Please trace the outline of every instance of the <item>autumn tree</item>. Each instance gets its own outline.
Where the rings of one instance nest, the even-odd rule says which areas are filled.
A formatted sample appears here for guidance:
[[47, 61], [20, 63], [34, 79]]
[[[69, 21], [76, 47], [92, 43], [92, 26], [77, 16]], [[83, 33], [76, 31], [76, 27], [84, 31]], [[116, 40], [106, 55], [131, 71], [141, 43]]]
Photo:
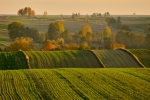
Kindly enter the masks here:
[[125, 45], [120, 43], [118, 43], [113, 39], [112, 39], [104, 46], [108, 49], [125, 49]]
[[86, 38], [86, 35], [89, 31], [89, 33], [93, 33], [92, 30], [91, 26], [87, 25], [83, 26], [82, 25], [81, 33], [82, 31], [82, 36], [85, 36]]
[[60, 37], [62, 38], [68, 43], [72, 41], [72, 36], [71, 31], [67, 30], [65, 30], [65, 31], [61, 33]]
[[91, 43], [93, 39], [93, 37], [92, 33], [88, 32], [87, 31], [86, 37], [86, 41], [89, 43]]
[[107, 25], [104, 29], [103, 34], [104, 37], [110, 37], [111, 35], [111, 30]]
[[35, 11], [33, 10], [32, 9], [29, 13], [30, 18], [31, 17], [35, 15]]
[[64, 45], [65, 42], [63, 38], [59, 38], [56, 40], [56, 44], [59, 45]]
[[111, 31], [109, 27], [107, 25], [104, 29], [103, 34], [103, 40], [105, 45], [106, 45], [110, 42], [111, 38], [110, 35], [111, 37]]
[[93, 38], [95, 42], [102, 43], [103, 41], [103, 31], [101, 30], [99, 31], [97, 31], [96, 34], [92, 34], [94, 35]]
[[67, 47], [68, 50], [77, 50], [78, 48], [77, 44], [75, 43], [69, 43]]
[[139, 48], [144, 46], [145, 36], [145, 34], [142, 34], [129, 31], [121, 30], [122, 31], [118, 31], [116, 35], [116, 39], [115, 37], [116, 41], [117, 42], [123, 44], [128, 48]]
[[[63, 38], [59, 38], [56, 40], [46, 40], [44, 43], [43, 47], [44, 49], [47, 48], [55, 47], [56, 50], [56, 48], [60, 48], [64, 45], [64, 41], [65, 42]], [[51, 49], [47, 49], [45, 50], [49, 50]], [[52, 44], [53, 44], [53, 45], [52, 46]], [[54, 47], [54, 45], [55, 45], [55, 46]]]
[[80, 43], [82, 36], [81, 30], [80, 32], [76, 32], [72, 37], [74, 42], [79, 43]]
[[18, 10], [18, 15], [21, 16], [25, 16], [23, 15], [28, 16], [30, 17], [35, 15], [35, 11], [33, 10], [29, 7], [26, 7]]
[[62, 22], [58, 21], [57, 22], [53, 22], [49, 24], [48, 35], [48, 39], [55, 40], [58, 38], [59, 38], [61, 33], [64, 32], [65, 28], [64, 30], [64, 26]]
[[12, 23], [8, 25], [8, 33], [10, 38], [13, 39], [17, 38], [18, 37], [30, 37], [31, 38], [36, 42], [40, 41], [39, 40], [39, 34], [38, 30], [37, 30], [33, 28], [31, 28], [31, 29], [27, 27], [25, 28], [23, 25], [23, 24], [16, 22], [12, 22]]
[[42, 50], [48, 51], [57, 49], [55, 48], [57, 47], [53, 44], [49, 44]]
[[33, 47], [33, 39], [31, 38], [25, 37], [27, 38], [21, 37], [19, 38], [15, 38], [14, 42], [10, 44], [9, 50], [12, 51], [21, 51], [19, 50], [27, 51], [31, 50]]
[[81, 50], [85, 50], [89, 49], [88, 43], [86, 42], [82, 42], [79, 46], [80, 51]]
[[18, 12], [19, 17], [20, 16], [24, 16], [24, 9], [19, 9]]
[[[84, 26], [83, 25], [81, 31], [82, 37], [83, 39], [85, 37], [87, 42], [92, 42], [92, 28], [88, 25]], [[83, 42], [82, 39], [81, 41]]]

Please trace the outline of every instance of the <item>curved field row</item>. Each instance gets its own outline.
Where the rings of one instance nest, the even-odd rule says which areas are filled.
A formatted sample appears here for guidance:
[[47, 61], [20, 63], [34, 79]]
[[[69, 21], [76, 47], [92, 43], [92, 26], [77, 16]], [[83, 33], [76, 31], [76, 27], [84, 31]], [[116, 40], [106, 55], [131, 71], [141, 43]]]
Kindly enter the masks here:
[[0, 69], [4, 70], [7, 69], [26, 69], [27, 67], [26, 59], [25, 58], [22, 52], [0, 52]]
[[24, 51], [25, 54], [28, 55], [29, 59], [29, 61], [31, 68], [81, 68], [79, 67], [86, 68], [99, 68], [103, 67], [99, 61], [92, 52], [88, 51]]
[[94, 52], [101, 61], [106, 68], [140, 68], [141, 66], [132, 56], [125, 52], [121, 50], [92, 50], [92, 52]]
[[150, 50], [143, 49], [139, 50], [141, 49], [134, 49], [132, 50], [131, 48], [130, 52], [132, 52], [137, 58], [138, 56], [138, 59], [142, 62], [145, 67], [149, 67], [150, 69]]
[[88, 68], [84, 69], [78, 68], [79, 69], [72, 68], [74, 69], [68, 68], [70, 69], [39, 69], [17, 70], [0, 70], [0, 100], [12, 100], [10, 99], [17, 100], [73, 100], [71, 99], [80, 100], [101, 100], [99, 99], [108, 100], [112, 99], [127, 100], [148, 100], [150, 96], [150, 77], [149, 72], [150, 74], [150, 69], [100, 69]]

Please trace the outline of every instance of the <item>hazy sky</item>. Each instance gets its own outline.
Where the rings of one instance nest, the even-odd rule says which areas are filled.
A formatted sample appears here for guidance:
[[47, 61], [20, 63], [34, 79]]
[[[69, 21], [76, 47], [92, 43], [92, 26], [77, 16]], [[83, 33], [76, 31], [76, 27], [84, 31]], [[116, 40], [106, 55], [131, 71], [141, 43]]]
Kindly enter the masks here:
[[150, 15], [150, 0], [0, 0], [0, 14], [17, 14], [18, 9], [20, 9], [26, 7], [30, 7], [34, 10], [36, 14], [43, 14], [45, 10], [46, 11], [51, 15], [68, 14], [76, 13], [80, 12], [82, 14], [89, 14], [89, 15], [95, 12], [96, 13], [103, 13], [108, 11], [111, 14], [132, 14], [134, 13], [139, 14]]

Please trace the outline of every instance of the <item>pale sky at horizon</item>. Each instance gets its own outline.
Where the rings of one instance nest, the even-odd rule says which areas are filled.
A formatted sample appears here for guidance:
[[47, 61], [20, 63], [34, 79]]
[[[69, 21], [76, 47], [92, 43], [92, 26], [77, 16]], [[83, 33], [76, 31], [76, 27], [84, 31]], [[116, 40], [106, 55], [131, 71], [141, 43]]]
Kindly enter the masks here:
[[87, 14], [91, 15], [93, 13], [99, 13], [110, 12], [110, 14], [131, 14], [135, 13], [138, 15], [150, 15], [150, 0], [0, 0], [0, 14], [17, 14], [17, 11], [22, 8], [26, 7], [30, 7], [34, 10], [36, 14], [42, 14], [43, 16], [44, 11], [47, 11], [49, 15], [58, 15], [62, 14], [67, 15], [71, 15], [73, 12], [76, 13], [80, 12], [82, 14]]

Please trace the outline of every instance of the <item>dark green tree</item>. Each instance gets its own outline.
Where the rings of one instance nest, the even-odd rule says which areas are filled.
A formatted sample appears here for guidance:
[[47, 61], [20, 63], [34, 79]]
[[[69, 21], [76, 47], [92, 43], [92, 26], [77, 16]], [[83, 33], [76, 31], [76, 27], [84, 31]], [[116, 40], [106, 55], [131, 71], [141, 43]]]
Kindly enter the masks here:
[[39, 34], [38, 30], [33, 28], [29, 29], [25, 28], [27, 29], [26, 33], [26, 37], [28, 37], [32, 38], [35, 42], [39, 42]]
[[16, 22], [14, 22], [8, 25], [8, 32], [9, 36], [11, 39], [15, 39], [16, 37], [20, 37], [24, 36], [25, 30], [24, 26], [23, 25], [23, 24]]

